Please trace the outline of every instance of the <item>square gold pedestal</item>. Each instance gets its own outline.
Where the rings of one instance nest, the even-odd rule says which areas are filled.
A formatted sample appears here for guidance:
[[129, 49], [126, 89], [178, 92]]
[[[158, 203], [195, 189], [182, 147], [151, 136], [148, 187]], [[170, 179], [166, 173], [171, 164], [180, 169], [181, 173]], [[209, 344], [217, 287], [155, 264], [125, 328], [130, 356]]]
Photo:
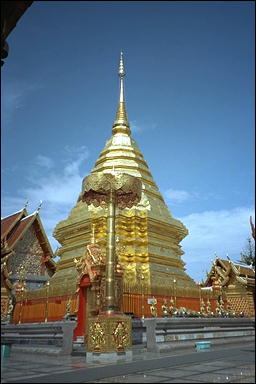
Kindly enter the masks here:
[[120, 314], [100, 314], [100, 315], [93, 317], [88, 318], [87, 327], [87, 336], [86, 341], [87, 351], [94, 353], [117, 352], [124, 352], [132, 347], [132, 331], [131, 318], [127, 316]]

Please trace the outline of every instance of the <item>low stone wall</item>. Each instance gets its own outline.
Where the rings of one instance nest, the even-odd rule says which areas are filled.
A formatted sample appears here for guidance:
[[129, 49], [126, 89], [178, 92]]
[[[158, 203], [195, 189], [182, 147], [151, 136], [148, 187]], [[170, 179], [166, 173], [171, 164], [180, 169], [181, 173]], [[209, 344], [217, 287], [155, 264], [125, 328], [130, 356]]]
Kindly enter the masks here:
[[146, 327], [142, 319], [134, 318], [132, 320], [132, 345], [142, 345], [146, 346]]
[[[148, 351], [159, 352], [170, 351], [179, 348], [190, 348], [195, 346], [195, 342], [200, 340], [205, 341], [209, 340], [214, 345], [232, 343], [240, 341], [253, 341], [255, 333], [255, 318], [146, 318], [144, 319], [132, 319], [132, 345], [140, 348], [145, 347]], [[20, 351], [30, 353], [61, 355], [71, 355], [73, 348], [73, 333], [77, 324], [76, 321], [64, 321], [60, 322], [36, 323], [10, 324], [2, 324], [1, 329], [1, 344], [12, 344], [12, 351], [16, 352]], [[82, 342], [82, 351], [84, 351], [84, 346]]]
[[12, 344], [11, 351], [21, 351], [25, 352], [50, 354], [67, 355], [72, 354], [73, 334], [74, 329], [77, 325], [77, 321], [61, 321], [57, 322], [35, 323], [11, 324], [1, 324], [1, 344]]
[[255, 334], [255, 318], [147, 318], [142, 322], [146, 329], [146, 346], [148, 351], [159, 352], [168, 351], [177, 348], [184, 348], [194, 346], [196, 341], [205, 340], [211, 341], [213, 345], [220, 344], [233, 343], [240, 340], [249, 341], [253, 341]]

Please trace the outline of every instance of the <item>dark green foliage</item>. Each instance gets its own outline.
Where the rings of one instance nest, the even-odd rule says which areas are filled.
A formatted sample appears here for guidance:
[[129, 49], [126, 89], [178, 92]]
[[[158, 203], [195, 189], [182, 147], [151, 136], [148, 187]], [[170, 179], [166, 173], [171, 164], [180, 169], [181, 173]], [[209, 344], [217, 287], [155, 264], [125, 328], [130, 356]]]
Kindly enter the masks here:
[[240, 254], [240, 257], [241, 261], [248, 265], [256, 266], [255, 265], [255, 244], [254, 239], [248, 237], [246, 245], [244, 249]]

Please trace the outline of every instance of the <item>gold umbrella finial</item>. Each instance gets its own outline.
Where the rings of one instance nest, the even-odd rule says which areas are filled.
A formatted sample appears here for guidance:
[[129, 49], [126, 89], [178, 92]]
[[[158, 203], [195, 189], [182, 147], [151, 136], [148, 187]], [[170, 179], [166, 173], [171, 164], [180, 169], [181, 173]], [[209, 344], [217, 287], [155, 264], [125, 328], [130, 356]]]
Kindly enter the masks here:
[[118, 70], [119, 77], [124, 77], [125, 75], [124, 63], [123, 58], [123, 53], [122, 50], [120, 56], [119, 71]]
[[125, 133], [130, 136], [131, 131], [130, 131], [128, 119], [125, 105], [124, 90], [124, 78], [126, 73], [125, 72], [123, 56], [123, 52], [121, 51], [119, 64], [119, 68], [118, 73], [120, 81], [120, 87], [119, 102], [115, 122], [114, 120], [112, 131], [113, 134], [120, 133]]

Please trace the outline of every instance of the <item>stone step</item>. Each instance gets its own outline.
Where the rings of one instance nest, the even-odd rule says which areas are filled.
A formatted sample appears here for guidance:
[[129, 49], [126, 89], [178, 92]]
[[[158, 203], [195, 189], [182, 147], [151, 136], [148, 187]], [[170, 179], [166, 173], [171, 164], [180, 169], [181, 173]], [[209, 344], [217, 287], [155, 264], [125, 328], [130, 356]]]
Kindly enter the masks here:
[[61, 348], [45, 346], [33, 346], [18, 344], [13, 344], [11, 347], [11, 354], [19, 353], [34, 354], [53, 355], [55, 356], [62, 355], [62, 350]]
[[[155, 352], [157, 351], [161, 353], [179, 350], [188, 349], [194, 349], [196, 340], [190, 340], [188, 341], [168, 342], [162, 343], [158, 343], [156, 347], [158, 348], [153, 351]], [[212, 339], [210, 340], [211, 344], [212, 347], [217, 346], [222, 346], [235, 344], [239, 343], [243, 343], [254, 342], [255, 338], [255, 336], [241, 336], [239, 337], [231, 337], [223, 339], [224, 338], [216, 339]]]

